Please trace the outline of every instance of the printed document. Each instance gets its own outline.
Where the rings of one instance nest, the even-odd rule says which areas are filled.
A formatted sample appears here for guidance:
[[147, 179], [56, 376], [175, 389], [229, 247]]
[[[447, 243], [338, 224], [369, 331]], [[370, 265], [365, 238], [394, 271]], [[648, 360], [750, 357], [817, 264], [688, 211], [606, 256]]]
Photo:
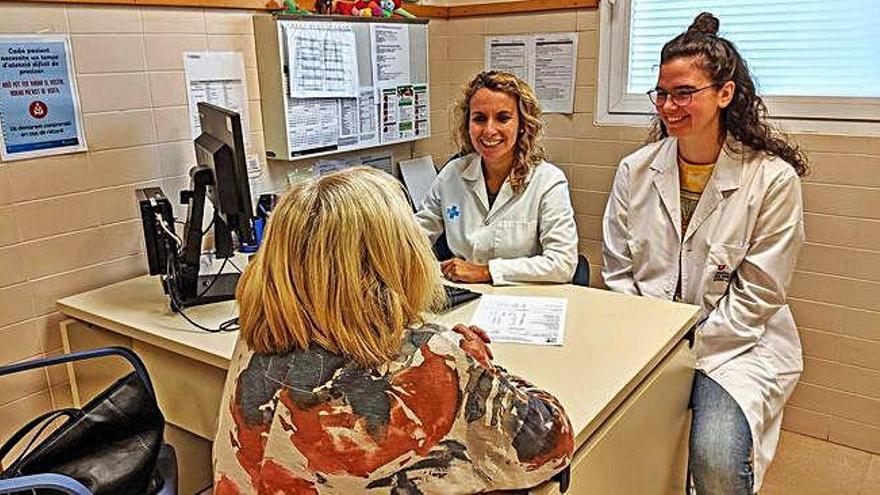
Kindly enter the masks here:
[[539, 345], [563, 345], [567, 300], [563, 298], [485, 295], [481, 299], [470, 324], [478, 326], [487, 332], [493, 342], [509, 342]]
[[355, 36], [351, 26], [341, 23], [292, 22], [285, 24], [288, 48], [288, 63], [292, 77], [290, 87], [290, 96], [297, 98], [338, 97], [354, 98], [358, 96], [358, 63]]

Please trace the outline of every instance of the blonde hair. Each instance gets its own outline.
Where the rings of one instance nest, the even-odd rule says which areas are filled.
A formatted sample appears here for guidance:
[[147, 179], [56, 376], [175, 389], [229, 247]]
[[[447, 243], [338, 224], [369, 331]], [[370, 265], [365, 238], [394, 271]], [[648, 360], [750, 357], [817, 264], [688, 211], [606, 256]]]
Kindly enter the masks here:
[[478, 90], [483, 88], [504, 93], [512, 97], [517, 103], [519, 118], [519, 132], [515, 146], [513, 166], [509, 174], [509, 181], [514, 191], [521, 191], [526, 177], [531, 169], [547, 158], [541, 142], [544, 127], [540, 105], [531, 87], [513, 74], [492, 70], [481, 72], [463, 88], [462, 94], [455, 104], [455, 141], [461, 155], [469, 154], [475, 151], [469, 132], [470, 110], [470, 100]]
[[282, 198], [274, 210], [266, 232], [264, 243], [241, 277], [236, 294], [240, 307], [241, 334], [252, 350], [261, 353], [282, 353], [316, 344], [331, 352], [345, 356], [365, 367], [374, 366], [395, 358], [405, 328], [423, 324], [423, 312], [436, 308], [444, 297], [436, 262], [426, 237], [416, 223], [398, 182], [386, 173], [369, 168], [357, 167], [298, 183]]

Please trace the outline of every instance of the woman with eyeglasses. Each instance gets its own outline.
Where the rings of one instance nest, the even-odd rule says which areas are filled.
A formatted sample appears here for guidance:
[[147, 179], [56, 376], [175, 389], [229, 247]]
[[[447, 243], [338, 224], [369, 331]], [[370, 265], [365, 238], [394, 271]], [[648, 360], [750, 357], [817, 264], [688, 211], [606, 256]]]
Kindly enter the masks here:
[[772, 131], [766, 120], [766, 108], [756, 89], [746, 64], [733, 43], [717, 35], [719, 20], [708, 13], [699, 14], [687, 31], [663, 45], [657, 86], [647, 93], [658, 112], [647, 145], [621, 161], [604, 216], [603, 273], [606, 286], [616, 291], [701, 305], [703, 314], [695, 330], [696, 371], [691, 399], [693, 416], [690, 438], [689, 471], [697, 493], [751, 494], [758, 490], [778, 440], [784, 404], [792, 392], [802, 370], [801, 347], [792, 314], [786, 302], [786, 292], [804, 236], [800, 178], [807, 170], [806, 158], [800, 150]]

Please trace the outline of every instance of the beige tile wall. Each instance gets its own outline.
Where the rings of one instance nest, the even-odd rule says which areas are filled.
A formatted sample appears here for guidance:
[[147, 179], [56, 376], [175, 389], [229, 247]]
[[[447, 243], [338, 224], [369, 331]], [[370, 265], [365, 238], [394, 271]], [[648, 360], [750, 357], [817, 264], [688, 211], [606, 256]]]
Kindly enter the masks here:
[[[0, 163], [0, 365], [61, 352], [58, 323], [62, 318], [54, 306], [54, 300], [147, 272], [134, 188], [159, 184], [172, 200], [188, 183], [188, 170], [194, 163], [182, 66], [182, 52], [191, 50], [242, 51], [246, 70], [253, 151], [263, 157], [261, 112], [251, 12], [230, 10], [64, 5], [0, 1], [0, 34], [69, 33], [89, 152], [32, 160]], [[0, 442], [19, 425], [56, 404], [66, 403], [65, 374], [40, 370], [12, 379], [0, 379]], [[271, 163], [257, 185], [260, 192], [284, 190], [291, 165]], [[396, 159], [412, 157], [410, 144], [391, 147]]]
[[[806, 368], [802, 380], [786, 410], [784, 428], [880, 454], [880, 138], [820, 135], [798, 135], [793, 137], [805, 147], [816, 170], [804, 182], [807, 242], [801, 254], [791, 289], [791, 301], [803, 339]], [[594, 9], [541, 14], [528, 14], [431, 21], [430, 29], [432, 112], [433, 138], [416, 144], [416, 154], [432, 153], [435, 163], [442, 163], [453, 151], [449, 138], [450, 100], [459, 94], [461, 85], [483, 67], [483, 42], [485, 35], [562, 31], [578, 31], [579, 46], [574, 115], [547, 115], [548, 127], [546, 145], [551, 159], [568, 174], [578, 225], [581, 252], [587, 254], [597, 276], [601, 266], [601, 217], [619, 158], [637, 149], [645, 134], [645, 128], [593, 126], [598, 46], [598, 13]], [[598, 276], [593, 277], [593, 285], [602, 286]]]

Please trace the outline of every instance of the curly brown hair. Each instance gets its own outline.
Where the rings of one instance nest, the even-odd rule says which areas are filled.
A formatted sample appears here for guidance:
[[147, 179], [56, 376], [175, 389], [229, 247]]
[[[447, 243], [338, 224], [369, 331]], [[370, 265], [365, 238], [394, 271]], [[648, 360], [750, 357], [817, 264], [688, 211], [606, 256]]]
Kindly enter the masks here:
[[476, 151], [470, 139], [469, 131], [470, 109], [470, 100], [479, 89], [484, 88], [509, 95], [517, 101], [519, 120], [519, 133], [515, 144], [513, 165], [508, 178], [514, 192], [520, 192], [530, 169], [546, 159], [545, 151], [541, 143], [544, 127], [540, 105], [531, 87], [513, 74], [491, 70], [481, 72], [463, 88], [462, 94], [455, 105], [455, 130], [454, 138], [461, 157]]
[[[660, 64], [683, 58], [693, 58], [702, 68], [708, 77], [719, 87], [730, 80], [735, 83], [734, 95], [729, 105], [721, 111], [721, 138], [728, 133], [740, 143], [755, 151], [779, 157], [790, 164], [800, 177], [808, 173], [808, 159], [797, 145], [790, 144], [785, 136], [767, 122], [767, 108], [762, 99], [757, 93], [753, 79], [745, 61], [732, 42], [717, 35], [720, 22], [712, 13], [704, 12], [696, 17], [688, 30], [666, 43], [662, 49]], [[668, 136], [667, 130], [661, 119], [655, 116], [648, 141], [655, 142]]]

